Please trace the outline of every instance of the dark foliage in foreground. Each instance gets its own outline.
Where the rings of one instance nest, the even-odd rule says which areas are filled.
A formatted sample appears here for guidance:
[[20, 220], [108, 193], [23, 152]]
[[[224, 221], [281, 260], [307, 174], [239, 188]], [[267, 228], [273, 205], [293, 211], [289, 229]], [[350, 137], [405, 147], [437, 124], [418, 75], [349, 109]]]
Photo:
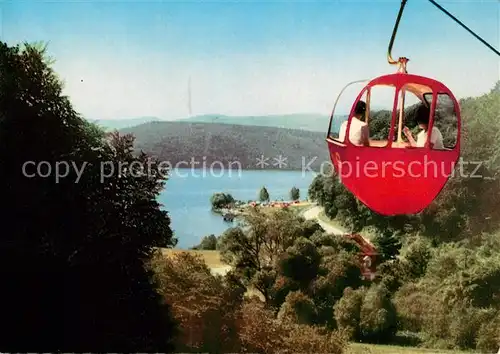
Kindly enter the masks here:
[[[79, 117], [67, 97], [63, 96], [61, 85], [46, 58], [44, 49], [27, 45], [22, 49], [0, 43], [0, 220], [2, 227], [0, 238], [0, 265], [3, 287], [0, 296], [0, 312], [5, 325], [0, 334], [0, 348], [4, 351], [29, 352], [83, 351], [94, 352], [170, 352], [175, 326], [169, 315], [169, 308], [155, 290], [150, 273], [145, 270], [144, 264], [149, 258], [153, 247], [168, 247], [174, 244], [168, 215], [159, 208], [155, 198], [164, 185], [153, 175], [132, 176], [130, 170], [118, 172], [119, 163], [144, 162], [146, 156], [132, 157], [132, 137], [114, 135], [105, 137], [102, 132]], [[57, 181], [54, 170], [45, 178], [23, 174], [23, 165], [29, 175], [37, 171], [34, 165], [24, 165], [27, 161], [45, 162], [53, 168], [65, 162], [70, 166], [66, 176]], [[115, 167], [115, 171], [102, 181], [101, 166]], [[84, 168], [83, 173], [75, 173], [75, 168]]]

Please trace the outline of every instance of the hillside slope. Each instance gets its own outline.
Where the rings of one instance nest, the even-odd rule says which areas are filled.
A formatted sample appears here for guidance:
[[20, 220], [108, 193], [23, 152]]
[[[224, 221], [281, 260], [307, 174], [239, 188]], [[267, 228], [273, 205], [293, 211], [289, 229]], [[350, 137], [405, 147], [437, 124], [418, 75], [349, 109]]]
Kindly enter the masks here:
[[88, 120], [99, 126], [103, 129], [109, 131], [113, 130], [118, 129], [130, 128], [138, 125], [154, 121], [159, 121], [160, 119], [153, 117], [137, 117], [139, 118], [121, 119], [114, 119], [92, 120]]
[[[211, 123], [199, 123], [173, 122], [152, 122], [121, 130], [122, 133], [132, 133], [136, 138], [135, 147], [158, 157], [163, 161], [167, 161], [173, 166], [188, 167], [193, 158], [196, 163], [195, 167], [201, 167], [204, 160], [208, 169], [216, 161], [220, 161], [226, 168], [231, 165], [233, 170], [239, 166], [233, 162], [238, 161], [243, 169], [258, 169], [262, 167], [256, 164], [262, 155], [268, 159], [265, 169], [279, 169], [276, 160], [280, 154], [286, 159], [280, 169], [295, 170], [300, 170], [309, 164], [311, 168], [318, 169], [322, 163], [329, 163], [329, 157], [324, 133], [279, 128]], [[176, 165], [181, 162], [187, 162], [182, 165]], [[214, 169], [221, 165], [214, 164]]]

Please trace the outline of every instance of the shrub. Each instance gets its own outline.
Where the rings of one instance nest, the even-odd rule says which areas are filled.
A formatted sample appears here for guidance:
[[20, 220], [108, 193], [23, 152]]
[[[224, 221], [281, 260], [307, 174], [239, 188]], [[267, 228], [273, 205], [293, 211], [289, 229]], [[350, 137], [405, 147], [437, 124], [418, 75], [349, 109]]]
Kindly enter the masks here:
[[315, 305], [313, 301], [306, 295], [300, 291], [295, 291], [288, 294], [285, 301], [282, 305], [278, 314], [278, 320], [288, 321], [292, 323], [303, 324], [313, 324], [316, 319], [317, 315], [317, 310]]
[[393, 339], [397, 331], [397, 315], [395, 307], [391, 301], [390, 294], [386, 288], [380, 285], [372, 285], [368, 290], [363, 300], [360, 315], [360, 330], [362, 338], [370, 342], [381, 343], [386, 343]]
[[495, 353], [498, 349], [500, 345], [500, 313], [498, 313], [493, 321], [488, 321], [481, 324], [477, 334], [476, 343], [476, 348], [482, 352]]
[[239, 349], [238, 326], [238, 312], [242, 302], [245, 288], [237, 282], [231, 273], [224, 278], [213, 276], [201, 257], [185, 253], [180, 253], [168, 258], [158, 255], [152, 263], [153, 268], [160, 285], [160, 291], [172, 308], [175, 319], [179, 322], [181, 334], [177, 339], [176, 348], [181, 351], [226, 352]]
[[351, 339], [356, 340], [360, 340], [360, 318], [363, 301], [367, 289], [361, 288], [354, 290], [351, 288], [346, 288], [343, 296], [334, 306], [334, 313], [336, 322], [338, 329], [344, 332]]
[[336, 331], [326, 331], [320, 328], [306, 325], [300, 325], [292, 323], [286, 320], [279, 321], [274, 318], [273, 312], [265, 308], [261, 302], [254, 301], [244, 303], [242, 310], [242, 324], [240, 332], [240, 336], [242, 341], [242, 349], [248, 352], [289, 354], [296, 353], [342, 354], [347, 343], [345, 337]]

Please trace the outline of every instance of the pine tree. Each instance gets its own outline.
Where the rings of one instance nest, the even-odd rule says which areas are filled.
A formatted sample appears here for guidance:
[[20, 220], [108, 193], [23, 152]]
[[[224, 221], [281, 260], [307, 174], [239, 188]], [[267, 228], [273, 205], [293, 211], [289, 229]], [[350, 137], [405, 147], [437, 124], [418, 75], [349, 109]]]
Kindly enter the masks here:
[[374, 240], [374, 244], [376, 248], [379, 255], [378, 259], [380, 259], [378, 263], [382, 263], [390, 260], [394, 260], [398, 256], [402, 246], [401, 242], [397, 238], [392, 230], [385, 230], [377, 235]]
[[269, 194], [266, 188], [264, 187], [263, 186], [259, 193], [259, 200], [262, 202], [269, 202], [270, 198]]
[[300, 199], [300, 190], [294, 186], [291, 190], [290, 192], [290, 196], [291, 200], [295, 201]]

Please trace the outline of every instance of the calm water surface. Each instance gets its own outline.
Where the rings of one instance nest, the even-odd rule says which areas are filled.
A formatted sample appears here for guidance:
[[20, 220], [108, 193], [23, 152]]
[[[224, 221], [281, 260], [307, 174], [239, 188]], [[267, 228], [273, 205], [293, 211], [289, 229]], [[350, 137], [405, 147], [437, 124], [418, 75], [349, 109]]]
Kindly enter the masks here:
[[232, 194], [235, 199], [245, 201], [257, 199], [260, 190], [264, 185], [269, 192], [271, 200], [283, 198], [288, 201], [290, 189], [295, 185], [300, 191], [302, 199], [307, 197], [307, 190], [315, 175], [309, 172], [295, 171], [240, 171], [236, 170], [230, 171], [221, 171], [211, 174], [208, 170], [203, 177], [202, 170], [179, 169], [172, 171], [170, 178], [166, 183], [166, 188], [159, 197], [159, 201], [169, 213], [172, 222], [171, 226], [176, 236], [179, 240], [177, 248], [185, 249], [198, 244], [203, 237], [210, 234], [219, 235], [234, 224], [232, 223], [224, 222], [221, 216], [211, 212], [210, 198], [214, 193], [223, 192]]

